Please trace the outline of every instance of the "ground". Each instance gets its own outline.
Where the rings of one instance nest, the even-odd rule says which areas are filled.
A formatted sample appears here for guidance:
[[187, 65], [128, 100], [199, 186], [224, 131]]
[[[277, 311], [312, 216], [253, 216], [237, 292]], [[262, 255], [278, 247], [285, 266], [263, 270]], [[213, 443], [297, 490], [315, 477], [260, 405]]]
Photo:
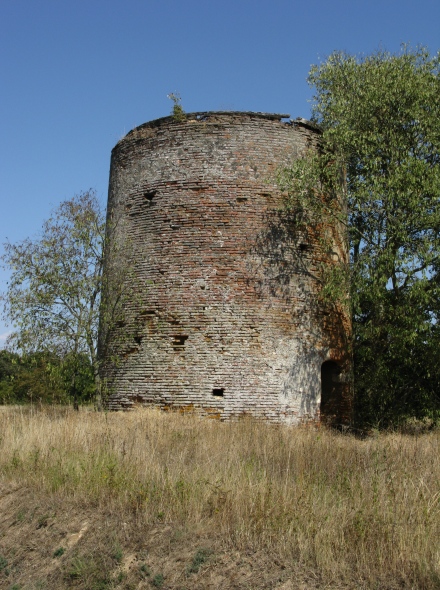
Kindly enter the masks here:
[[293, 567], [280, 561], [268, 552], [256, 551], [238, 552], [222, 545], [221, 540], [181, 529], [159, 521], [148, 529], [134, 516], [127, 518], [109, 511], [84, 509], [73, 500], [66, 505], [65, 500], [36, 494], [29, 489], [8, 483], [0, 485], [0, 589], [23, 590], [78, 588], [97, 590], [114, 588], [140, 590], [154, 587], [172, 590], [257, 589], [300, 590], [319, 588], [319, 581], [295, 571]]

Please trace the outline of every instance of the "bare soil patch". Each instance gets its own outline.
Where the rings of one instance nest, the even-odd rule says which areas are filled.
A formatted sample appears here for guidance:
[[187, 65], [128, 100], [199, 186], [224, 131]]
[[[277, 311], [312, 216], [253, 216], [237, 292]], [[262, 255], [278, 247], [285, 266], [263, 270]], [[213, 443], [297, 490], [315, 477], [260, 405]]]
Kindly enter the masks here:
[[160, 588], [172, 590], [257, 589], [301, 590], [323, 587], [314, 577], [280, 560], [277, 556], [264, 551], [239, 551], [225, 545], [222, 539], [213, 532], [187, 530], [183, 527], [158, 522], [148, 526], [135, 516], [91, 507], [86, 509], [73, 501], [68, 502], [58, 497], [36, 496], [34, 491], [15, 484], [0, 484], [0, 554], [7, 563], [0, 572], [0, 588], [22, 590], [83, 588], [92, 590], [116, 588], [125, 589], [143, 589]]

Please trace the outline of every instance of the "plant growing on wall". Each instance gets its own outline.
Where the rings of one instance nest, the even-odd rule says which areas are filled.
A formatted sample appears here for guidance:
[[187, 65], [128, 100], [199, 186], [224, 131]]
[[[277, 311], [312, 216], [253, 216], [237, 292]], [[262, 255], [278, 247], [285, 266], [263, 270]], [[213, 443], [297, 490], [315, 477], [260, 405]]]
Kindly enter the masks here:
[[181, 122], [186, 119], [186, 115], [181, 103], [181, 97], [179, 93], [173, 92], [166, 96], [173, 102], [172, 116], [177, 122]]

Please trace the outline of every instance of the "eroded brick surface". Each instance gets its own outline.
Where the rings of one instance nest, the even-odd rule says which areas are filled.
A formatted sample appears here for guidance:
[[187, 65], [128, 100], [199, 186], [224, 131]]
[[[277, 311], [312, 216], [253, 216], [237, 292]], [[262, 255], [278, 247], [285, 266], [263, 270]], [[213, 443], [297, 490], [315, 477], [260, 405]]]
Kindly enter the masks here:
[[[313, 270], [321, 259], [314, 239], [299, 236], [282, 212], [283, 199], [273, 179], [277, 167], [300, 155], [306, 149], [317, 145], [318, 132], [305, 122], [282, 121], [281, 116], [230, 112], [189, 115], [181, 123], [169, 117], [137, 127], [118, 143], [112, 153], [109, 194], [110, 242], [107, 258], [107, 273], [123, 277], [123, 313], [116, 322], [103, 318], [110, 334], [107, 345], [101, 329], [102, 375], [109, 387], [108, 408], [129, 409], [135, 404], [153, 404], [165, 409], [197, 410], [224, 419], [247, 413], [270, 420], [292, 423], [319, 419], [322, 362], [333, 358], [347, 371], [346, 339], [349, 320], [325, 312], [318, 304]], [[350, 411], [347, 386], [340, 405], [340, 418]]]

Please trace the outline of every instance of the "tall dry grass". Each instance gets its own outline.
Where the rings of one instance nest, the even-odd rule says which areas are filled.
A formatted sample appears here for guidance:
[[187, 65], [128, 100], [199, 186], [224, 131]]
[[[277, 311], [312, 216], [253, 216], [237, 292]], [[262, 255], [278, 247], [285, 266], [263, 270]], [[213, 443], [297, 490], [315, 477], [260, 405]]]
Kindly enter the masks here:
[[416, 437], [386, 434], [364, 440], [324, 430], [309, 430], [264, 424], [246, 420], [236, 423], [221, 423], [196, 417], [162, 413], [152, 410], [112, 414], [47, 410], [34, 413], [17, 409], [0, 412], [0, 474], [2, 478], [21, 482], [38, 490], [75, 499], [84, 506], [110, 505], [113, 510], [134, 511], [147, 522], [160, 521], [211, 531], [231, 546], [273, 551], [315, 572], [329, 583], [368, 587], [386, 587], [387, 580], [408, 588], [440, 588], [440, 436], [438, 432]]

